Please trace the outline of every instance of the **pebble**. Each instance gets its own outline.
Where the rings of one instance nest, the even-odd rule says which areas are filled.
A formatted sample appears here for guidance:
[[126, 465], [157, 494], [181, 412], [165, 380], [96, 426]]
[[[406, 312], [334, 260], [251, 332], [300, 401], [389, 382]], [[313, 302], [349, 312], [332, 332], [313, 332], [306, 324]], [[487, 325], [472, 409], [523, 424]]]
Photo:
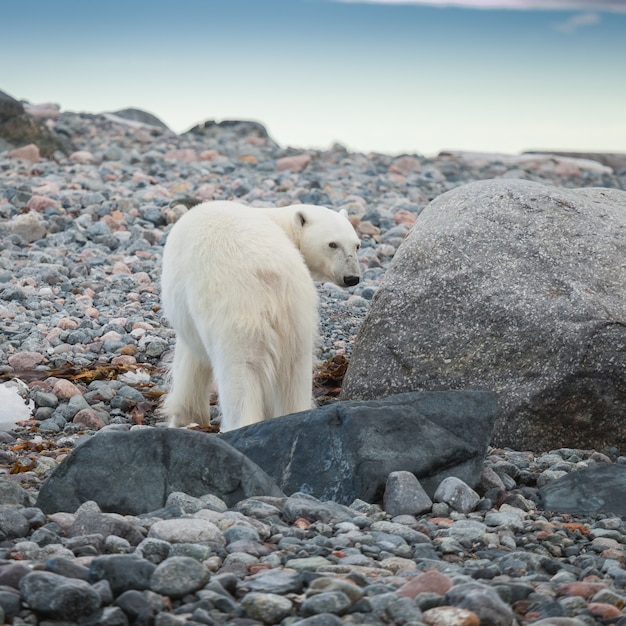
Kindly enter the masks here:
[[362, 283], [346, 290], [320, 284], [320, 361], [350, 356], [354, 339], [394, 254], [428, 202], [445, 191], [473, 180], [515, 176], [556, 185], [626, 188], [625, 175], [558, 159], [497, 159], [450, 153], [432, 157], [350, 153], [338, 145], [326, 151], [284, 149], [273, 142], [223, 126], [211, 134], [178, 136], [165, 129], [133, 125], [113, 116], [60, 112], [51, 108], [50, 124], [70, 136], [76, 149], [68, 158], [43, 159], [35, 145], [0, 153], [0, 337], [0, 373], [4, 378], [23, 377], [22, 394], [33, 418], [0, 435], [0, 612], [13, 623], [154, 624], [272, 624], [322, 626], [341, 624], [510, 624], [514, 622], [574, 626], [623, 621], [626, 604], [626, 527], [622, 518], [551, 515], [536, 509], [538, 487], [593, 463], [626, 462], [619, 452], [561, 449], [538, 455], [510, 450], [489, 449], [480, 485], [473, 489], [457, 480], [445, 480], [431, 502], [412, 475], [390, 475], [382, 506], [357, 501], [349, 508], [295, 493], [286, 499], [248, 499], [229, 509], [218, 497], [171, 494], [164, 509], [139, 517], [103, 513], [94, 503], [48, 516], [33, 506], [40, 484], [72, 448], [99, 430], [154, 426], [156, 400], [166, 387], [162, 365], [174, 343], [173, 331], [161, 319], [158, 286], [162, 246], [173, 222], [196, 201], [232, 199], [259, 206], [313, 202], [346, 209], [362, 237]]

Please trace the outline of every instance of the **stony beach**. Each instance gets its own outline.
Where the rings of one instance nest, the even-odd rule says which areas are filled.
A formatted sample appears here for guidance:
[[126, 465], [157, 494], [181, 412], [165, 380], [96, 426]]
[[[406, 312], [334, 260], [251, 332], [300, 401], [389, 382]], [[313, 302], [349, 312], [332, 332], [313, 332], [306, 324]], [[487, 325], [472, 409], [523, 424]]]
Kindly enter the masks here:
[[335, 399], [354, 339], [389, 263], [423, 208], [442, 193], [470, 181], [494, 178], [519, 178], [561, 186], [626, 188], [626, 166], [551, 155], [502, 156], [449, 152], [432, 158], [351, 153], [338, 144], [324, 151], [280, 147], [255, 123], [210, 124], [180, 136], [146, 118], [54, 112], [47, 123], [70, 142], [73, 150], [42, 157], [35, 146], [0, 152], [0, 417], [0, 612], [7, 624], [159, 624], [364, 624], [502, 626], [510, 624], [626, 624], [626, 526], [621, 516], [553, 514], [538, 509], [538, 489], [559, 477], [599, 463], [626, 463], [623, 450], [557, 450], [538, 453], [490, 448], [479, 487], [462, 491], [463, 498], [443, 498], [421, 515], [394, 515], [376, 504], [357, 501], [348, 507], [301, 496], [245, 499], [229, 509], [219, 498], [172, 494], [165, 508], [137, 517], [103, 513], [90, 501], [75, 512], [45, 515], [35, 504], [41, 483], [72, 450], [104, 429], [160, 428], [155, 409], [166, 388], [165, 365], [175, 337], [160, 312], [159, 279], [162, 246], [174, 220], [197, 201], [232, 199], [258, 207], [308, 202], [347, 210], [362, 240], [362, 283], [345, 290], [330, 284], [319, 284], [321, 335], [315, 393], [322, 403]]

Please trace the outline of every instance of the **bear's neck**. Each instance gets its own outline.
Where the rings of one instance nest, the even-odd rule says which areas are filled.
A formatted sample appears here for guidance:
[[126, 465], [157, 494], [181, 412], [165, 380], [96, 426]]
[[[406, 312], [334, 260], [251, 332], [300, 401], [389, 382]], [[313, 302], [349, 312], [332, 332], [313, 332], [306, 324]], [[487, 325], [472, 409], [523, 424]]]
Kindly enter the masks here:
[[264, 209], [269, 217], [284, 231], [298, 249], [300, 249], [300, 240], [299, 231], [296, 227], [294, 216], [293, 207], [284, 207], [268, 208]]

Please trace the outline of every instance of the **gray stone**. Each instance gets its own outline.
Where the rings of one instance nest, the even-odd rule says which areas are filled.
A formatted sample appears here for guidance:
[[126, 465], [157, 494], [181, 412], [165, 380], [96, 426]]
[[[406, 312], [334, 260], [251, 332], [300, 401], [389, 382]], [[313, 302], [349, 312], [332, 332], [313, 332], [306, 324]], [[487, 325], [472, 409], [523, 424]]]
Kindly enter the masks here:
[[622, 383], [626, 366], [626, 327], [623, 308], [626, 297], [626, 242], [623, 233], [626, 228], [626, 192], [615, 189], [591, 188], [572, 190], [519, 180], [485, 180], [464, 185], [438, 197], [422, 213], [394, 258], [357, 337], [342, 392], [342, 399], [370, 399], [414, 389], [488, 389], [498, 393], [500, 404], [493, 444], [518, 449], [547, 450], [562, 447], [601, 449], [626, 446], [626, 389]]
[[25, 601], [32, 610], [60, 620], [75, 621], [84, 616], [88, 615], [100, 607], [100, 598], [95, 590], [85, 581], [65, 577], [49, 572], [41, 572], [37, 571], [28, 574], [21, 579], [19, 586], [20, 591]]
[[90, 500], [97, 502], [103, 511], [134, 515], [151, 512], [164, 506], [170, 493], [181, 492], [196, 497], [212, 492], [231, 506], [243, 498], [261, 495], [282, 496], [282, 492], [261, 468], [217, 437], [198, 432], [175, 429], [152, 429], [147, 428], [127, 432], [109, 431], [99, 433], [74, 450], [54, 471], [42, 486], [38, 499], [38, 505], [46, 514], [61, 511], [73, 512], [83, 502]]
[[217, 436], [240, 451], [265, 470], [287, 494], [302, 492], [311, 494], [320, 500], [349, 504], [357, 498], [369, 502], [381, 501], [389, 473], [401, 470], [409, 471], [418, 477], [429, 496], [444, 478], [453, 474], [472, 486], [478, 483], [496, 413], [496, 397], [488, 392], [450, 391], [406, 393], [375, 401], [334, 403], [317, 409], [277, 418], [228, 432]]
[[12, 505], [12, 504], [30, 507], [30, 497], [27, 491], [17, 483], [6, 480], [0, 480], [0, 505]]
[[471, 610], [479, 616], [481, 626], [510, 626], [515, 623], [513, 613], [510, 607], [502, 601], [496, 590], [480, 583], [469, 582], [452, 587], [446, 594], [445, 599], [450, 605]]
[[260, 620], [266, 624], [271, 625], [280, 623], [280, 621], [291, 614], [293, 607], [291, 600], [280, 595], [268, 593], [250, 592], [241, 599], [241, 605], [249, 617], [253, 619]]
[[289, 497], [286, 501], [283, 508], [283, 516], [286, 521], [290, 523], [295, 522], [298, 518], [302, 518], [312, 521], [320, 521], [326, 523], [337, 523], [354, 517], [354, 512], [346, 507], [331, 501], [321, 502], [314, 497], [307, 494], [298, 492]]
[[156, 564], [160, 563], [168, 557], [171, 549], [171, 544], [164, 540], [151, 537], [146, 537], [137, 547], [135, 553], [144, 558]]
[[342, 615], [348, 611], [352, 604], [349, 597], [341, 591], [325, 591], [306, 598], [300, 608], [301, 615], [306, 617], [323, 613], [329, 613], [337, 615]]
[[600, 463], [587, 468], [572, 472], [545, 485], [539, 489], [540, 500], [539, 507], [544, 510], [562, 513], [570, 513], [578, 515], [594, 515], [598, 513], [605, 513], [622, 516], [626, 516], [626, 465]]
[[452, 509], [462, 513], [468, 513], [474, 510], [480, 500], [480, 498], [477, 493], [461, 480], [455, 477], [448, 477], [441, 482], [434, 495], [434, 499], [439, 502], [444, 502], [449, 505]]
[[30, 528], [28, 521], [15, 507], [8, 505], [2, 505], [0, 508], [0, 536], [1, 540], [8, 539], [17, 538], [26, 536]]
[[387, 480], [383, 502], [384, 509], [390, 515], [394, 517], [400, 515], [418, 515], [430, 511], [432, 505], [432, 501], [420, 484], [415, 475], [410, 472], [402, 471], [391, 472]]
[[202, 564], [193, 558], [182, 556], [175, 556], [166, 559], [155, 568], [150, 580], [150, 588], [157, 593], [174, 598], [180, 598], [189, 593], [193, 593], [204, 586], [209, 581], [209, 572]]
[[302, 592], [303, 586], [303, 579], [300, 573], [292, 571], [280, 569], [273, 569], [262, 571], [247, 578], [239, 584], [245, 590], [263, 593], [285, 594], [292, 593], [298, 594]]
[[151, 577], [157, 566], [153, 563], [133, 555], [107, 555], [94, 558], [91, 562], [89, 569], [89, 582], [94, 583], [101, 580], [107, 580], [116, 596], [128, 590], [142, 590], [149, 589]]
[[105, 538], [110, 535], [114, 535], [125, 539], [132, 545], [137, 545], [143, 540], [143, 536], [138, 529], [125, 519], [110, 514], [94, 512], [85, 512], [79, 514], [67, 532], [68, 537], [80, 537], [88, 535], [97, 535]]

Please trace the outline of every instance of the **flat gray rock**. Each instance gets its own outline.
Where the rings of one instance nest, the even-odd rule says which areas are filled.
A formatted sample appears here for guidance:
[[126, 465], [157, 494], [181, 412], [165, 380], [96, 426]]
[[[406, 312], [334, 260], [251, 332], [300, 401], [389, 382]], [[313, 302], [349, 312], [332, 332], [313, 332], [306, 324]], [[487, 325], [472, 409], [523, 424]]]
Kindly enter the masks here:
[[600, 449], [626, 446], [626, 305], [626, 191], [599, 188], [563, 189], [523, 180], [499, 180], [476, 181], [441, 195], [425, 208], [394, 258], [357, 337], [341, 396], [345, 400], [373, 399], [409, 390], [485, 389], [497, 392], [500, 403], [493, 444], [520, 450], [549, 450], [562, 447]]
[[61, 511], [73, 512], [85, 501], [94, 500], [104, 512], [135, 515], [150, 512], [165, 506], [169, 493], [180, 492], [197, 497], [210, 493], [219, 497], [230, 506], [243, 499], [259, 495], [282, 496], [282, 492], [260, 467], [214, 435], [186, 430], [145, 428], [126, 432], [111, 431], [99, 433], [73, 451], [54, 471], [42, 486], [36, 505], [48, 514]]
[[541, 509], [558, 513], [568, 513], [578, 515], [594, 515], [598, 513], [603, 513], [619, 516], [626, 516], [626, 465], [599, 463], [590, 467], [570, 473], [542, 487], [539, 491], [541, 500], [539, 505]]
[[478, 483], [496, 415], [496, 397], [490, 392], [451, 391], [406, 393], [374, 401], [332, 403], [320, 408], [269, 420], [219, 435], [220, 439], [227, 442], [260, 466], [289, 495], [298, 492], [307, 493], [323, 501], [329, 500], [349, 505], [357, 498], [370, 502], [382, 502], [387, 477], [393, 471], [409, 471], [416, 475], [426, 492], [432, 496], [440, 481], [449, 476], [456, 476], [473, 487]]

